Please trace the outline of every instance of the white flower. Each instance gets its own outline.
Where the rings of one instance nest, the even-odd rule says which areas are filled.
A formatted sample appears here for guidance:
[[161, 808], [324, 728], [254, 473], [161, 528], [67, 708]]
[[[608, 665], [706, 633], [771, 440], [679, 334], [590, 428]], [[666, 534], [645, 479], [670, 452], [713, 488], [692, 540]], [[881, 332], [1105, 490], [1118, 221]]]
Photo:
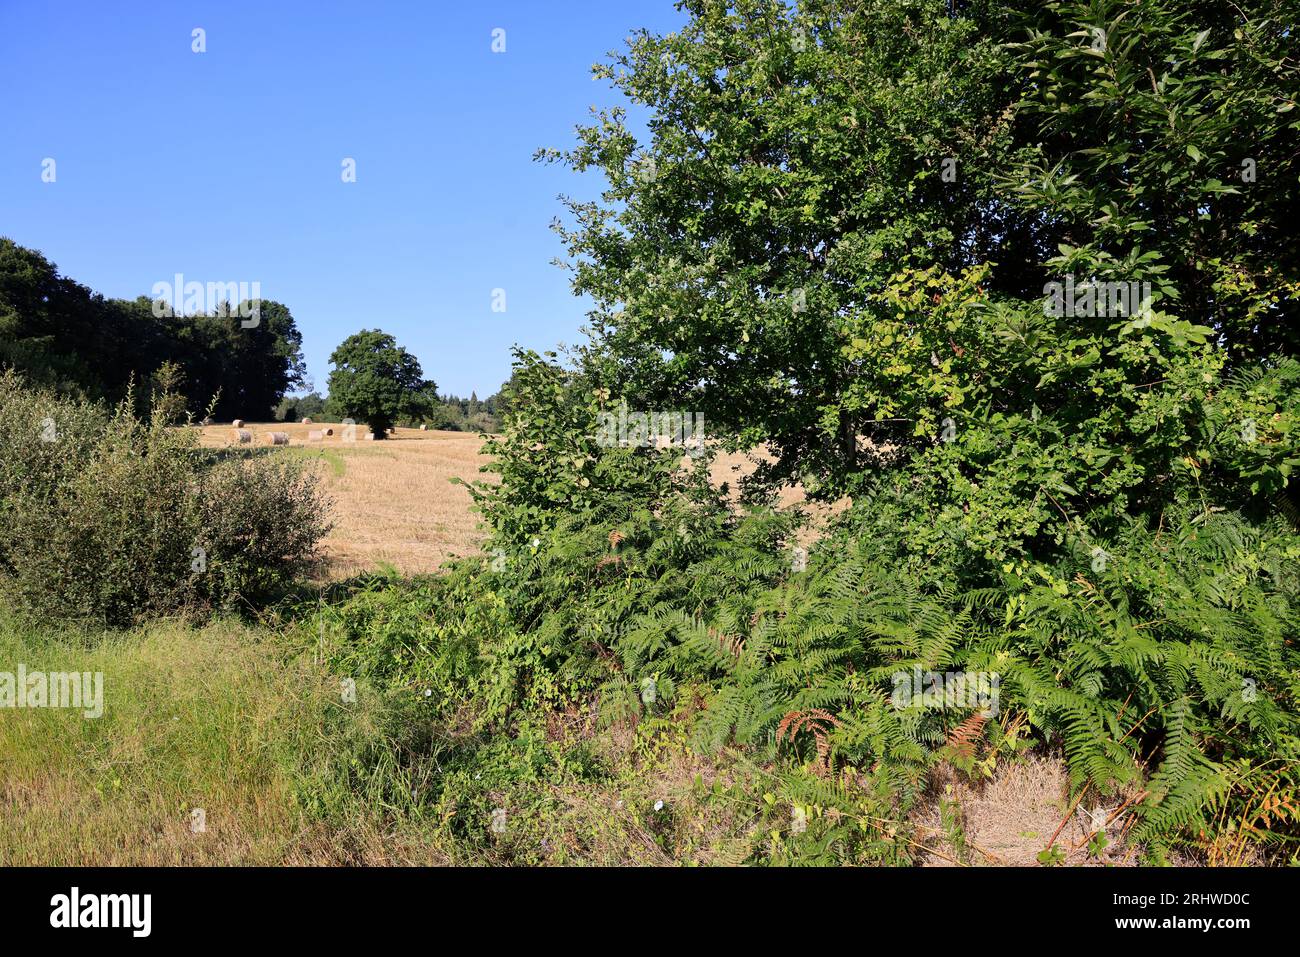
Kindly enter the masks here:
[[654, 805], [654, 811], [661, 811], [664, 806], [664, 800], [657, 800]]

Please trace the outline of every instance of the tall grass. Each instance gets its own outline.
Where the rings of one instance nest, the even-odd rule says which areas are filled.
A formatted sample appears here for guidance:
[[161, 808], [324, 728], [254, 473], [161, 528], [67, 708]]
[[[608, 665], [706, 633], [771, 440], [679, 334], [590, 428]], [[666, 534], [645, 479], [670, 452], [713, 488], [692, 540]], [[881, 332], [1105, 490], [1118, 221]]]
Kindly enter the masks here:
[[[328, 863], [362, 856], [384, 858], [364, 818], [328, 825], [305, 810], [302, 792], [315, 756], [335, 752], [326, 729], [339, 723], [331, 714], [342, 706], [336, 684], [303, 658], [285, 654], [271, 637], [243, 624], [222, 620], [197, 629], [178, 622], [161, 622], [136, 631], [116, 634], [56, 634], [26, 627], [0, 615], [0, 671], [45, 670], [103, 672], [104, 715], [91, 719], [74, 710], [0, 708], [0, 865], [110, 865]], [[196, 833], [191, 823], [194, 808], [205, 811], [205, 830]]]

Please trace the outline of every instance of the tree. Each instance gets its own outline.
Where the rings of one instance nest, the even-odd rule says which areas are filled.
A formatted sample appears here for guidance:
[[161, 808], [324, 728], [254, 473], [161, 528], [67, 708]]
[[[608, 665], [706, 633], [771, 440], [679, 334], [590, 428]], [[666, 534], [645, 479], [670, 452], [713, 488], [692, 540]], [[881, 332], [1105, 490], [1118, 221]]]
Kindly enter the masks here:
[[349, 337], [331, 354], [330, 361], [335, 367], [328, 378], [329, 403], [347, 416], [367, 423], [376, 439], [384, 438], [388, 429], [399, 419], [413, 418], [424, 414], [436, 400], [436, 384], [425, 379], [418, 359], [399, 346], [393, 336], [376, 329], [362, 331]]
[[[568, 204], [577, 225], [560, 227], [574, 259], [575, 291], [592, 295], [595, 336], [574, 373], [521, 355], [501, 438], [488, 447], [501, 485], [478, 489], [480, 508], [495, 531], [528, 617], [519, 631], [561, 620], [570, 655], [551, 674], [574, 676], [596, 630], [616, 678], [726, 681], [702, 708], [701, 741], [780, 741], [792, 717], [823, 708], [845, 765], [887, 767], [903, 755], [893, 743], [961, 738], [960, 711], [929, 732], [881, 704], [886, 677], [916, 665], [996, 673], [1033, 735], [1065, 752], [1073, 794], [1141, 787], [1136, 841], [1198, 843], [1260, 801], [1251, 778], [1297, 761], [1294, 633], [1300, 625], [1297, 512], [1280, 496], [1300, 469], [1296, 176], [1300, 162], [1293, 0], [800, 0], [683, 0], [690, 22], [668, 37], [637, 36], [604, 72], [650, 115], [644, 148], [614, 110], [581, 130], [569, 164], [603, 171], [611, 184], [598, 202]], [[624, 397], [645, 409], [700, 408], [735, 448], [767, 442], [780, 458], [770, 478], [815, 475], [853, 498], [795, 575], [772, 547], [746, 558], [666, 574], [664, 564], [727, 533], [692, 517], [677, 523], [661, 486], [619, 503], [631, 481], [619, 443], [588, 441], [593, 419]], [[657, 606], [620, 622], [642, 555]], [[673, 580], [729, 583], [711, 615], [705, 586], [676, 598], [659, 589]], [[737, 661], [714, 658], [717, 635], [737, 635]], [[764, 568], [780, 579], [778, 598], [755, 589]], [[1294, 815], [1267, 840], [1295, 840]], [[661, 454], [680, 473], [680, 449]]]
[[[12, 366], [32, 382], [69, 394], [117, 402], [127, 395], [131, 383], [148, 384], [155, 371], [168, 362], [177, 366], [186, 389], [173, 395], [173, 412], [205, 410], [215, 395], [219, 399], [212, 413], [221, 418], [265, 419], [289, 388], [300, 385], [304, 371], [300, 333], [287, 306], [263, 299], [257, 326], [244, 327], [236, 315], [154, 315], [154, 303], [144, 295], [133, 300], [106, 299], [63, 275], [41, 254], [0, 237], [0, 366]], [[144, 411], [148, 388], [135, 390], [138, 413]]]
[[178, 364], [169, 360], [160, 365], [153, 375], [150, 401], [152, 412], [168, 425], [179, 423], [185, 417], [186, 405], [183, 393], [184, 376]]
[[326, 414], [326, 401], [319, 393], [313, 391], [301, 396], [287, 396], [281, 400], [276, 409], [275, 420], [293, 422], [309, 417], [320, 419]]
[[[1045, 288], [1064, 274], [1105, 282], [1150, 283], [1165, 319], [1129, 332], [1184, 337], [1187, 327], [1210, 329], [1234, 366], [1296, 355], [1300, 283], [1295, 188], [1300, 146], [1292, 3], [1088, 0], [1020, 4], [990, 0], [807, 0], [794, 9], [772, 0], [685, 0], [688, 24], [669, 35], [635, 34], [627, 50], [596, 70], [651, 114], [641, 143], [618, 108], [600, 113], [568, 152], [542, 151], [541, 158], [603, 173], [609, 185], [597, 202], [565, 201], [573, 220], [557, 225], [572, 257], [574, 291], [591, 297], [594, 340], [585, 360], [614, 391], [660, 408], [697, 409], [734, 449], [768, 443], [777, 460], [760, 473], [774, 481], [817, 478], [827, 495], [845, 491], [882, 471], [862, 437], [878, 447], [918, 446], [978, 390], [1000, 410], [1051, 412], [1036, 374], [1016, 396], [992, 388], [989, 351], [976, 352], [928, 309], [898, 306], [899, 276], [925, 276], [934, 305], [973, 268], [972, 300], [1015, 301], [1040, 314]], [[1117, 337], [1105, 324], [1066, 321], [1053, 331], [1060, 342]], [[901, 376], [937, 401], [904, 403], [895, 396]], [[974, 313], [942, 321], [967, 323], [962, 333], [983, 337]], [[968, 378], [964, 392], [932, 376]], [[1063, 374], [1046, 399], [1069, 392]]]
[[579, 145], [569, 152], [543, 151], [539, 157], [605, 173], [610, 185], [598, 202], [567, 202], [576, 224], [557, 227], [574, 259], [574, 291], [595, 299], [591, 320], [607, 375], [618, 390], [660, 407], [696, 409], [737, 448], [770, 442], [777, 454], [772, 477], [789, 479], [810, 468], [825, 478], [851, 474], [859, 469], [858, 434], [889, 442], [905, 429], [902, 423], [870, 422], [837, 405], [837, 398], [857, 374], [845, 351], [854, 329], [882, 311], [877, 298], [898, 268], [938, 265], [954, 271], [992, 259], [1006, 264], [990, 281], [1013, 293], [1041, 287], [1050, 231], [1038, 229], [1001, 195], [998, 179], [1010, 167], [1018, 140], [1014, 80], [989, 3], [962, 4], [957, 17], [948, 2], [810, 0], [795, 12], [769, 0], [686, 0], [690, 22], [669, 36], [634, 35], [629, 50], [596, 70], [651, 113], [649, 142], [639, 143], [618, 108], [579, 130]]

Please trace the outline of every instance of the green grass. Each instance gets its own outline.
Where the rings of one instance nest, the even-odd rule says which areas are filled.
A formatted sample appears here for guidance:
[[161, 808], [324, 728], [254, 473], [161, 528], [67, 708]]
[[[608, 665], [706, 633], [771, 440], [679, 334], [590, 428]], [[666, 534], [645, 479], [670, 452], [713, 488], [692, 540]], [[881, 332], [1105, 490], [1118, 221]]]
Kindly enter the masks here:
[[[355, 704], [342, 702], [338, 682], [281, 633], [228, 620], [197, 627], [173, 620], [118, 634], [63, 633], [27, 628], [0, 613], [0, 671], [99, 671], [104, 673], [104, 712], [92, 720], [73, 710], [0, 708], [0, 865], [334, 864], [341, 863], [581, 864], [704, 863], [743, 860], [769, 838], [754, 826], [762, 809], [752, 785], [737, 786], [745, 775], [702, 762], [685, 747], [684, 729], [669, 722], [599, 734], [591, 716], [553, 726], [531, 720], [504, 733], [479, 733], [426, 720], [421, 696], [406, 689], [381, 692], [358, 680]], [[490, 817], [498, 806], [509, 812], [506, 833], [493, 833]], [[206, 831], [192, 832], [191, 811], [204, 809]]]
[[[829, 845], [858, 848], [851, 856], [864, 864], [896, 858], [831, 806], [843, 803], [836, 784], [806, 769], [777, 770], [736, 749], [704, 756], [689, 746], [690, 715], [677, 713], [601, 728], [594, 707], [520, 710], [505, 726], [479, 730], [464, 707], [436, 708], [421, 690], [399, 681], [384, 691], [357, 677], [355, 701], [343, 701], [338, 677], [319, 662], [311, 622], [285, 622], [283, 630], [222, 619], [201, 627], [163, 620], [129, 632], [90, 634], [22, 626], [0, 611], [0, 670], [104, 672], [104, 712], [92, 720], [73, 710], [0, 708], [0, 865], [215, 865], [288, 864], [643, 865], [830, 862]], [[807, 810], [807, 834], [791, 830], [794, 806]], [[206, 831], [192, 832], [191, 811], [204, 809]], [[496, 811], [505, 810], [505, 831], [491, 827]], [[863, 794], [859, 812], [881, 813]]]
[[[16, 671], [19, 661], [31, 669], [104, 672], [104, 714], [94, 720], [72, 710], [0, 708], [0, 864], [269, 863], [314, 856], [311, 828], [294, 799], [296, 753], [326, 708], [324, 680], [301, 663], [288, 660], [250, 628], [223, 621], [199, 629], [167, 621], [119, 636], [53, 635], [20, 628], [10, 619], [0, 619], [0, 670]], [[206, 812], [206, 832], [193, 834], [190, 823], [195, 807]]]
[[298, 447], [291, 447], [287, 453], [293, 456], [304, 459], [319, 459], [326, 464], [332, 477], [339, 478], [346, 473], [346, 462], [344, 458], [339, 452], [329, 449], [317, 449]]

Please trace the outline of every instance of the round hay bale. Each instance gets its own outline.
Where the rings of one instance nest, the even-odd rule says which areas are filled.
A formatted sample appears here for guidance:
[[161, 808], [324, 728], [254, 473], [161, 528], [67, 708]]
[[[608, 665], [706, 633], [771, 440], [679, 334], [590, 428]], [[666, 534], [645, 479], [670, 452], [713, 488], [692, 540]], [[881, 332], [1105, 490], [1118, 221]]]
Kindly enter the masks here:
[[269, 432], [267, 435], [267, 444], [277, 446], [285, 446], [289, 445], [289, 435], [285, 432]]
[[420, 426], [420, 430], [423, 431], [427, 431], [429, 425], [425, 424], [421, 424]]
[[327, 436], [334, 436], [334, 428], [326, 428], [323, 433]]
[[368, 430], [363, 435], [363, 441], [374, 441], [375, 437], [374, 433]]
[[252, 431], [240, 428], [234, 429], [233, 438], [239, 444], [248, 444], [252, 442]]
[[309, 425], [314, 424], [312, 417], [305, 417], [300, 421], [304, 425]]
[[245, 424], [244, 420], [240, 419], [236, 419], [231, 423], [235, 429], [242, 429]]
[[308, 441], [317, 442], [323, 441], [325, 434], [322, 430], [311, 430], [308, 434]]

